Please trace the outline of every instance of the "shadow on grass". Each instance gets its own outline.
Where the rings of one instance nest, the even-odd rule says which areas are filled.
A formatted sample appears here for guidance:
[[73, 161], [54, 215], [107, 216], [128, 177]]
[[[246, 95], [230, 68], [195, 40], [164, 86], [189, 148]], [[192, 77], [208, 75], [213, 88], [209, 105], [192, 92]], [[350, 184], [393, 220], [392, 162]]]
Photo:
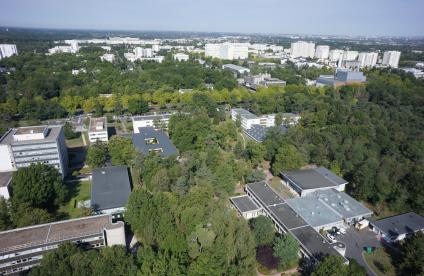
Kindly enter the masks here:
[[278, 258], [274, 257], [272, 253], [273, 253], [272, 247], [270, 246], [262, 246], [257, 248], [256, 253], [256, 258], [259, 264], [260, 264], [265, 267], [269, 270], [273, 270], [278, 268]]

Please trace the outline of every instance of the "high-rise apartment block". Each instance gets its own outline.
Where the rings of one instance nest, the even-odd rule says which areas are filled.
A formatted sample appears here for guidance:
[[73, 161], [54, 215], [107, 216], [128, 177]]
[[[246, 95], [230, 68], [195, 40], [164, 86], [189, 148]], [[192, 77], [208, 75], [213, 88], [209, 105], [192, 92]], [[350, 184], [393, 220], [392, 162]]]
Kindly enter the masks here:
[[18, 53], [17, 48], [15, 44], [0, 44], [0, 60], [3, 58], [9, 57], [13, 55], [17, 55]]
[[327, 45], [318, 45], [316, 48], [315, 54], [315, 58], [320, 59], [328, 59], [330, 50], [330, 47]]
[[401, 52], [397, 51], [385, 51], [383, 57], [382, 64], [388, 66], [395, 68], [398, 68]]
[[244, 43], [233, 43], [225, 42], [227, 43], [215, 44], [209, 44], [209, 43], [205, 45], [205, 55], [208, 57], [231, 60], [236, 59], [244, 59], [248, 58], [248, 44]]
[[291, 43], [291, 49], [290, 53], [292, 57], [297, 58], [295, 57], [313, 58], [315, 53], [315, 44], [311, 42], [298, 41], [298, 42]]

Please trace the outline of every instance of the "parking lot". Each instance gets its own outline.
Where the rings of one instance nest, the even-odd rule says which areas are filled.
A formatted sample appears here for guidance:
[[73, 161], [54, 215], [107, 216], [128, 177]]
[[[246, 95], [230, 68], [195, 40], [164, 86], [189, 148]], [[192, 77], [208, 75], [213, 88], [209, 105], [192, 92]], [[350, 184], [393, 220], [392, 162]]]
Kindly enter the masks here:
[[366, 269], [369, 275], [375, 275], [369, 268], [364, 259], [362, 254], [367, 246], [375, 247], [376, 248], [381, 246], [380, 241], [376, 238], [376, 234], [367, 228], [359, 231], [353, 227], [346, 228], [346, 234], [341, 235], [337, 235], [336, 238], [338, 241], [343, 242], [346, 246], [346, 252], [345, 257], [349, 259], [354, 259], [361, 265]]

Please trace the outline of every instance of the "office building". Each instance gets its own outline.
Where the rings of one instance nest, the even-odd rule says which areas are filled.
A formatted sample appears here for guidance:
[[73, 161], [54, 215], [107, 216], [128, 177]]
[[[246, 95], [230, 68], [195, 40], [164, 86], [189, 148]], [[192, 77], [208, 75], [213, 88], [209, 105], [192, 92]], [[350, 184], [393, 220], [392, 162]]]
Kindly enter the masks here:
[[101, 61], [103, 61], [112, 62], [110, 63], [114, 62], [115, 58], [115, 55], [113, 54], [105, 54], [100, 57]]
[[246, 76], [244, 79], [245, 86], [254, 90], [255, 90], [260, 87], [281, 86], [285, 86], [286, 82], [282, 80], [276, 78], [272, 78], [270, 74], [258, 74], [260, 75], [256, 75]]
[[71, 242], [80, 246], [84, 249], [98, 248], [106, 246], [121, 245], [126, 245], [124, 223], [122, 222], [112, 223], [112, 217], [109, 215], [99, 215], [50, 223], [46, 224], [37, 225], [0, 232], [0, 275], [16, 274], [28, 270], [41, 262], [43, 255], [56, 249], [62, 244], [67, 242]]
[[113, 216], [113, 218], [121, 218], [126, 209], [125, 208], [126, 205], [131, 192], [131, 187], [129, 179], [128, 170], [127, 166], [113, 166], [111, 167], [97, 168], [93, 170], [91, 178], [92, 182], [91, 189], [91, 202], [90, 200], [91, 207], [96, 214], [109, 214]]
[[397, 51], [385, 51], [383, 56], [382, 65], [390, 66], [390, 67], [394, 68], [398, 68], [401, 52]]
[[239, 214], [244, 218], [248, 220], [249, 219], [254, 218], [260, 215], [262, 215], [262, 208], [257, 205], [249, 196], [245, 195], [243, 195], [239, 196], [231, 197], [230, 200], [233, 205], [238, 211]]
[[315, 58], [320, 59], [328, 59], [330, 50], [330, 47], [327, 45], [319, 45], [316, 47], [315, 54]]
[[4, 58], [9, 57], [14, 55], [18, 55], [18, 53], [17, 48], [15, 44], [0, 44], [0, 60]]
[[88, 131], [88, 135], [90, 143], [94, 143], [98, 141], [107, 143], [108, 141], [108, 134], [107, 121], [106, 117], [100, 117], [98, 118], [90, 118], [89, 128]]
[[244, 59], [248, 58], [248, 44], [244, 43], [234, 43], [224, 42], [226, 43], [216, 44], [211, 44], [209, 43], [205, 45], [205, 56], [208, 57], [223, 59], [229, 60], [238, 59]]
[[311, 42], [297, 41], [299, 42], [295, 42], [291, 43], [291, 47], [290, 52], [291, 57], [295, 58], [299, 57], [308, 58], [313, 58], [315, 53], [315, 44]]
[[139, 133], [139, 128], [150, 127], [152, 127], [156, 129], [166, 129], [168, 128], [169, 120], [173, 114], [172, 113], [168, 113], [156, 114], [156, 113], [152, 115], [146, 115], [136, 116], [132, 117], [133, 128], [133, 132], [135, 133]]
[[161, 157], [166, 157], [177, 154], [177, 150], [165, 132], [161, 130], [156, 130], [152, 127], [140, 127], [137, 133], [132, 134], [132, 140], [135, 147], [145, 156], [152, 152], [158, 153]]
[[366, 67], [373, 67], [376, 65], [378, 57], [378, 53], [374, 52], [360, 52], [358, 56], [359, 65], [361, 68]]
[[182, 53], [178, 53], [173, 56], [174, 60], [182, 62], [180, 61], [188, 61], [189, 59], [189, 55]]
[[386, 218], [370, 222], [370, 228], [382, 239], [390, 243], [402, 241], [404, 239], [418, 232], [424, 232], [424, 217], [421, 216], [413, 212], [409, 212], [411, 213], [407, 213]]
[[62, 174], [62, 178], [66, 176], [68, 169], [68, 158], [63, 127], [61, 126], [33, 126], [29, 127], [23, 127], [11, 129], [4, 134], [0, 139], [0, 172], [10, 171], [14, 171], [24, 167], [28, 167], [33, 163], [41, 163], [54, 166]]

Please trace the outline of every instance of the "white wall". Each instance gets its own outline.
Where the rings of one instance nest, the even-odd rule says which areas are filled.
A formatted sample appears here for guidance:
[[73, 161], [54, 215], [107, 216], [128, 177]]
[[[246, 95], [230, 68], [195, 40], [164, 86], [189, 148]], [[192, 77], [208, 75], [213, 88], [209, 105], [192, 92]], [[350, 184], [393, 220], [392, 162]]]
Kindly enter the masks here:
[[125, 247], [126, 243], [125, 232], [124, 225], [122, 222], [118, 222], [119, 224], [119, 228], [118, 226], [114, 226], [117, 228], [107, 229], [105, 231], [107, 240], [107, 244], [108, 246], [119, 245], [124, 245]]
[[0, 145], [0, 171], [11, 171], [15, 170], [15, 169], [12, 162], [12, 156], [11, 151], [8, 145]]

